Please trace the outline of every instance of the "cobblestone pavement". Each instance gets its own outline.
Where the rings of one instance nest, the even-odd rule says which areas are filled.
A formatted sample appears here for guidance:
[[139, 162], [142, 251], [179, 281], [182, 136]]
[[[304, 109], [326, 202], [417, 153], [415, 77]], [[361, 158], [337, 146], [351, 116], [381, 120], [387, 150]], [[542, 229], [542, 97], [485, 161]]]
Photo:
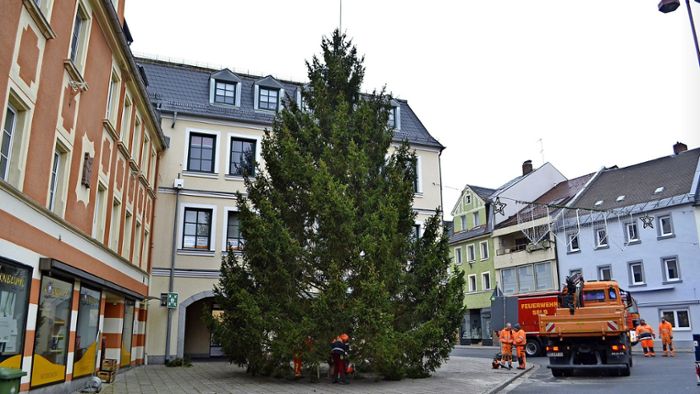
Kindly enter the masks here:
[[453, 357], [429, 379], [405, 379], [401, 381], [378, 381], [368, 378], [356, 378], [348, 385], [331, 384], [330, 379], [323, 377], [320, 383], [312, 383], [307, 379], [296, 381], [284, 379], [253, 377], [246, 375], [243, 369], [231, 365], [225, 362], [199, 362], [188, 368], [184, 367], [168, 368], [162, 365], [153, 365], [134, 368], [119, 374], [113, 384], [104, 385], [102, 393], [111, 394], [132, 394], [229, 393], [392, 393], [489, 393], [520, 375], [522, 371], [516, 370], [491, 370], [489, 358]]

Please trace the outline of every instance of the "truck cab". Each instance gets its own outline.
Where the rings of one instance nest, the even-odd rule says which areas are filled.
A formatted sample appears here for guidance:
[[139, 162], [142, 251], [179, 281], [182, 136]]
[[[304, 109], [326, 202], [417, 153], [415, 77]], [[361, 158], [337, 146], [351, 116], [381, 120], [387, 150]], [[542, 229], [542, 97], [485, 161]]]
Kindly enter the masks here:
[[579, 275], [566, 278], [567, 282], [559, 297], [559, 305], [554, 314], [539, 315], [540, 335], [547, 338], [546, 352], [550, 362], [549, 366], [554, 376], [563, 376], [579, 369], [609, 369], [617, 371], [620, 375], [628, 376], [632, 367], [631, 348], [635, 338], [631, 334], [639, 317], [634, 300], [630, 294], [620, 289], [616, 281], [586, 281]]

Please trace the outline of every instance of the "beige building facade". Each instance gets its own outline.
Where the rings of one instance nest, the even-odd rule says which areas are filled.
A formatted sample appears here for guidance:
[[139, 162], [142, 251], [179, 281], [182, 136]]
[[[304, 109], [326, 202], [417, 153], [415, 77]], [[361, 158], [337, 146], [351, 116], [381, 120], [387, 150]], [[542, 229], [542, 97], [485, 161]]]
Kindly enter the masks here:
[[[230, 244], [235, 251], [246, 241], [241, 238], [237, 213], [235, 192], [245, 193], [242, 170], [253, 170], [253, 163], [263, 164], [260, 153], [264, 131], [270, 128], [284, 97], [300, 100], [302, 84], [265, 77], [233, 73], [229, 69], [217, 70], [145, 59], [138, 59], [150, 82], [149, 93], [161, 116], [161, 126], [170, 144], [160, 163], [158, 197], [153, 255], [151, 296], [156, 297], [168, 292], [178, 293], [179, 305], [170, 312], [164, 307], [149, 309], [147, 348], [148, 362], [159, 363], [170, 357], [208, 358], [222, 356], [221, 349], [213, 340], [202, 319], [203, 310], [219, 313], [213, 299], [213, 288], [218, 282], [221, 260]], [[396, 148], [401, 140], [407, 139], [416, 152], [418, 174], [414, 204], [416, 215], [416, 231], [420, 231], [423, 222], [442, 206], [440, 186], [440, 154], [443, 148], [425, 129], [405, 100], [395, 100], [393, 114], [396, 132]]]

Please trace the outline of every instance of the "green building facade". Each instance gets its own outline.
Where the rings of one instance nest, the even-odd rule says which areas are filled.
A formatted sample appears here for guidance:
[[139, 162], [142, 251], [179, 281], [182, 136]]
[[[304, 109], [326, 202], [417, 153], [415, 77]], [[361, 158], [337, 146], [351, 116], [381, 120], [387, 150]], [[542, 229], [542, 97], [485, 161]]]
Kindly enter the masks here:
[[490, 199], [489, 198], [495, 191], [491, 189], [466, 185], [452, 211], [453, 221], [453, 231], [449, 242], [453, 260], [453, 269], [463, 271], [465, 279], [465, 297], [464, 301], [466, 309], [460, 330], [460, 344], [481, 343], [485, 345], [490, 345], [492, 340], [491, 333], [491, 297], [496, 286], [496, 279], [493, 258], [495, 252], [494, 245], [491, 235], [493, 228]]

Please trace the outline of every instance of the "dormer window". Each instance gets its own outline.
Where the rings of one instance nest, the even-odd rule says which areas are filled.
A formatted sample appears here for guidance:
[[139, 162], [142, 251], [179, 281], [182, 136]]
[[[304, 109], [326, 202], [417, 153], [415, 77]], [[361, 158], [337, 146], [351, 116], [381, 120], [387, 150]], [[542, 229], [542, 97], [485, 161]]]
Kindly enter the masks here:
[[625, 195], [621, 195], [617, 197], [616, 202], [621, 202], [625, 199]]
[[277, 111], [280, 109], [281, 99], [284, 95], [284, 89], [283, 85], [271, 76], [268, 76], [255, 82], [254, 93], [254, 106], [256, 110], [273, 111]]
[[388, 119], [387, 123], [388, 127], [400, 130], [401, 123], [400, 118], [401, 118], [400, 113], [400, 103], [395, 100], [391, 100], [391, 107], [388, 112]]
[[210, 103], [213, 104], [227, 105], [240, 107], [241, 88], [242, 82], [239, 77], [228, 69], [224, 69], [212, 74], [210, 77]]
[[659, 187], [655, 189], [654, 194], [658, 194], [664, 191], [664, 187]]
[[602, 205], [603, 201], [604, 200], [599, 200], [595, 202], [594, 206], [598, 206]]
[[279, 89], [273, 89], [264, 87], [260, 87], [258, 97], [258, 108], [266, 110], [277, 111], [278, 107], [279, 97]]
[[236, 99], [236, 83], [227, 82], [223, 81], [215, 81], [215, 89], [214, 102], [224, 104], [235, 105]]

